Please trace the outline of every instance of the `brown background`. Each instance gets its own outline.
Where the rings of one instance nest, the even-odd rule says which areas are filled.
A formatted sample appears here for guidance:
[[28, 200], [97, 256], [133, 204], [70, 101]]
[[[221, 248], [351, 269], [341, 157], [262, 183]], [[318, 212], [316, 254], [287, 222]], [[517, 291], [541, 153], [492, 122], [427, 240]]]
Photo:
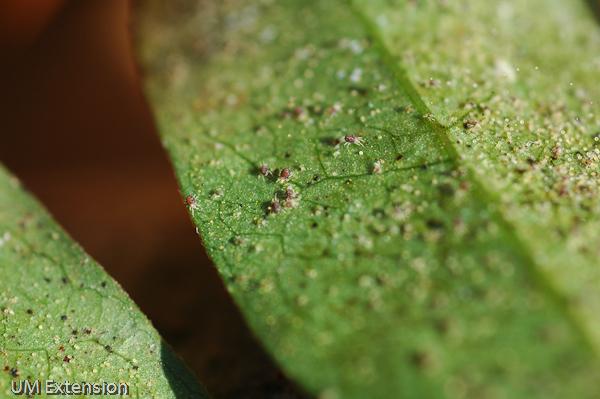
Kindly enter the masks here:
[[60, 223], [124, 288], [196, 373], [215, 397], [297, 397], [297, 393], [280, 373], [252, 336], [222, 285], [196, 236], [180, 197], [172, 171], [158, 140], [150, 113], [141, 93], [129, 41], [128, 24], [129, 4], [122, 0], [92, 0], [67, 2], [63, 0], [0, 0], [0, 161], [21, 178], [25, 184], [45, 205]]

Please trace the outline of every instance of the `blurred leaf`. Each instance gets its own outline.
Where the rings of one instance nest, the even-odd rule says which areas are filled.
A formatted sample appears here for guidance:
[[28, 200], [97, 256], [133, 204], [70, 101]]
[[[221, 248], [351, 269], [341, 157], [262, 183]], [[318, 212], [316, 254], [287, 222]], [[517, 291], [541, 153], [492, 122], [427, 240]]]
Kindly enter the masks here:
[[11, 397], [11, 382], [25, 380], [53, 380], [59, 382], [128, 383], [131, 398], [197, 398], [208, 397], [191, 374], [163, 341], [146, 318], [117, 284], [59, 228], [51, 218], [19, 185], [18, 181], [0, 169], [0, 397]]
[[[598, 195], [598, 52], [600, 35], [584, 3], [536, 0], [495, 2], [397, 1], [191, 1], [144, 3], [137, 11], [137, 47], [145, 76], [145, 85], [166, 147], [170, 153], [186, 200], [208, 251], [251, 326], [286, 372], [323, 398], [415, 398], [446, 397], [527, 398], [598, 397], [599, 298], [600, 214]], [[361, 136], [361, 144], [345, 144], [345, 136]], [[288, 180], [277, 181], [283, 169], [292, 171]], [[265, 177], [258, 172], [264, 163], [273, 174]]]

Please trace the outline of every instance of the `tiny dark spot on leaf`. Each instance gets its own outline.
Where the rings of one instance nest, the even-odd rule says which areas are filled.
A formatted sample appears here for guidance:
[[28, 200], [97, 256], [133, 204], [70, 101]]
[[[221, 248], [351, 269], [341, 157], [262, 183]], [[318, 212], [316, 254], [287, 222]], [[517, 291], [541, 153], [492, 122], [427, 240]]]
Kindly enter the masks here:
[[453, 195], [454, 193], [454, 189], [451, 184], [445, 183], [443, 184], [441, 184], [438, 189], [439, 189], [441, 195], [448, 197]]
[[243, 245], [244, 244], [244, 240], [243, 238], [239, 236], [236, 236], [231, 238], [231, 243], [237, 246]]
[[369, 91], [368, 88], [356, 86], [349, 86], [348, 89], [351, 93], [355, 93], [361, 96], [365, 96], [367, 95]]
[[463, 123], [463, 127], [466, 129], [471, 129], [475, 127], [478, 123], [476, 120], [470, 119], [468, 120], [467, 120]]
[[309, 113], [316, 116], [320, 116], [324, 113], [324, 109], [323, 106], [319, 105], [312, 105], [308, 107]]
[[521, 174], [525, 174], [523, 173], [527, 172], [527, 169], [523, 167], [517, 167], [514, 169], [516, 173]]
[[421, 351], [416, 351], [411, 354], [410, 359], [413, 364], [417, 367], [422, 369], [426, 368], [430, 365], [431, 361], [431, 359], [429, 355], [425, 352]]
[[321, 138], [320, 141], [323, 145], [330, 146], [335, 146], [340, 144], [340, 138], [338, 137], [324, 137], [326, 138]]
[[441, 229], [444, 227], [444, 223], [442, 221], [435, 219], [430, 219], [426, 221], [426, 223], [429, 228], [436, 229]]
[[375, 217], [382, 218], [385, 214], [385, 213], [384, 209], [380, 208], [374, 208], [372, 212]]
[[434, 326], [437, 331], [442, 335], [446, 334], [449, 330], [450, 324], [448, 320], [446, 319], [439, 319], [434, 321]]

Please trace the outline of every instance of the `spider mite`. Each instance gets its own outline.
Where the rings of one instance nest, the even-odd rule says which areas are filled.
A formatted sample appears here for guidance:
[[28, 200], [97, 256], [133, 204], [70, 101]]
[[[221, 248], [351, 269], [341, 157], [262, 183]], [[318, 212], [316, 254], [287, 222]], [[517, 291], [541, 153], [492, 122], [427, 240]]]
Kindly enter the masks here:
[[296, 198], [297, 194], [294, 190], [292, 186], [287, 186], [285, 193], [285, 196], [286, 200], [292, 199]]
[[383, 170], [383, 160], [378, 160], [374, 162], [372, 172], [375, 174], [381, 174]]
[[272, 173], [268, 166], [265, 164], [261, 164], [259, 168], [259, 174], [264, 177], [267, 177], [271, 175]]
[[277, 179], [281, 182], [288, 180], [291, 175], [291, 173], [290, 169], [286, 168], [284, 168], [280, 171], [279, 175], [279, 179]]
[[273, 199], [267, 208], [268, 213], [271, 214], [275, 214], [281, 212], [281, 206], [278, 199], [276, 198], [274, 199]]
[[337, 103], [334, 103], [333, 105], [328, 108], [327, 107], [326, 113], [331, 116], [335, 115], [336, 114], [342, 110], [342, 108], [341, 104]]
[[191, 194], [187, 196], [185, 200], [185, 204], [188, 208], [192, 216], [194, 216], [194, 212], [199, 209], [199, 206], [197, 202], [197, 198], [195, 195]]
[[285, 199], [283, 204], [285, 208], [295, 208], [298, 204], [298, 195], [291, 186], [286, 187], [285, 195]]
[[359, 136], [353, 135], [345, 135], [343, 139], [344, 143], [345, 146], [352, 145], [359, 145], [363, 146], [363, 138]]
[[293, 109], [293, 114], [296, 119], [300, 120], [306, 117], [306, 113], [303, 107], [298, 106]]

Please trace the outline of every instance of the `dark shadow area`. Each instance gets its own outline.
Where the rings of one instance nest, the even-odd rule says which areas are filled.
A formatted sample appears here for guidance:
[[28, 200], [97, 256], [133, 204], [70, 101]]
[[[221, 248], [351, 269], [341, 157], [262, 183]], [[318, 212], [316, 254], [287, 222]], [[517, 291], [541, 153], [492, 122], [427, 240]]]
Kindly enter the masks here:
[[586, 2], [592, 11], [595, 17], [597, 22], [600, 22], [600, 0], [586, 0]]
[[302, 396], [281, 373], [253, 336], [226, 291], [214, 267], [207, 258], [187, 214], [171, 169], [157, 137], [151, 116], [141, 94], [129, 46], [127, 2], [120, 0], [67, 1], [60, 12], [46, 14], [56, 15], [34, 40], [24, 45], [0, 48], [4, 57], [0, 67], [0, 119], [0, 159], [44, 204], [61, 224], [123, 287], [148, 316], [165, 339], [186, 362], [215, 398], [262, 398], [277, 397], [296, 398]]
[[175, 394], [177, 399], [195, 399], [208, 397], [208, 395], [204, 389], [197, 382], [193, 374], [181, 363], [168, 344], [162, 341], [161, 350], [161, 360], [164, 366], [163, 369], [168, 380], [171, 389]]

